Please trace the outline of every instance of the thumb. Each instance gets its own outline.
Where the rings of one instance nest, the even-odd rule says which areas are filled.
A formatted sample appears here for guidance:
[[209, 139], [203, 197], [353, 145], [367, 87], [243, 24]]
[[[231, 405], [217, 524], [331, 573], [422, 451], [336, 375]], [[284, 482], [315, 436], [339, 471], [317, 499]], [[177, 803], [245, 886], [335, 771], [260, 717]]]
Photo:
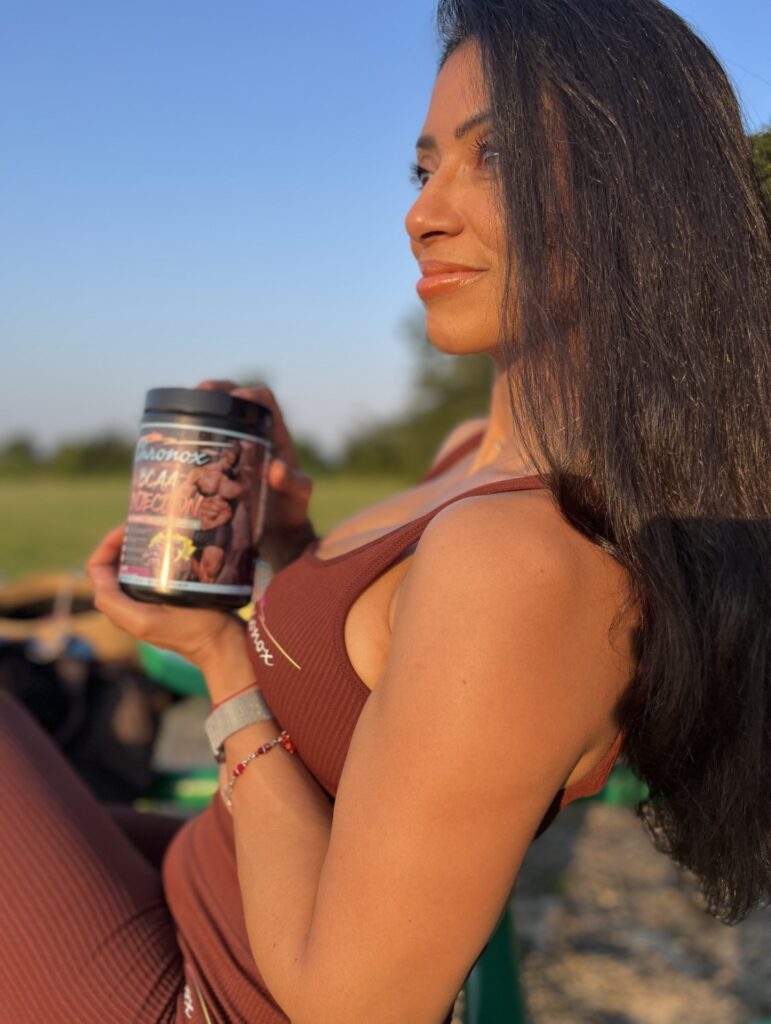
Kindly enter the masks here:
[[268, 481], [270, 486], [280, 493], [306, 501], [310, 496], [313, 485], [312, 478], [300, 470], [289, 466], [284, 460], [277, 458], [271, 461], [268, 472]]

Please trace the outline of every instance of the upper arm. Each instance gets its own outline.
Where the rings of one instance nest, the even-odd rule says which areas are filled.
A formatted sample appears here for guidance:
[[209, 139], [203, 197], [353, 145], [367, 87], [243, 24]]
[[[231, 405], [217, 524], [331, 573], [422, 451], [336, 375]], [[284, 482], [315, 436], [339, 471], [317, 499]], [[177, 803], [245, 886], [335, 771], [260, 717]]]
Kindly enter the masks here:
[[580, 574], [570, 552], [551, 542], [536, 526], [511, 529], [510, 505], [497, 517], [476, 498], [456, 503], [435, 517], [424, 533], [402, 587], [386, 669], [359, 717], [338, 789], [329, 848], [322, 872], [305, 958], [310, 1019], [347, 1024], [365, 1019], [374, 1024], [441, 1021], [500, 916], [527, 848], [551, 800], [581, 756], [601, 711], [591, 675], [576, 672], [576, 648], [585, 643]]

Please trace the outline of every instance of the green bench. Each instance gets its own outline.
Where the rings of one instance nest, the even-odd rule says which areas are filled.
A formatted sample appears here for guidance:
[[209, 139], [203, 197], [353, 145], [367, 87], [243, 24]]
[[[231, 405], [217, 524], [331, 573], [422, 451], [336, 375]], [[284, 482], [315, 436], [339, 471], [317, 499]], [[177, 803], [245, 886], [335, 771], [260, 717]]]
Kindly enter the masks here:
[[[218, 766], [212, 761], [186, 770], [157, 772], [151, 790], [134, 804], [139, 809], [160, 804], [173, 804], [191, 813], [202, 809], [207, 806], [218, 785]], [[207, 691], [203, 676], [199, 669], [178, 655], [140, 642], [137, 650], [140, 666], [147, 676], [170, 691], [184, 697], [207, 697]]]

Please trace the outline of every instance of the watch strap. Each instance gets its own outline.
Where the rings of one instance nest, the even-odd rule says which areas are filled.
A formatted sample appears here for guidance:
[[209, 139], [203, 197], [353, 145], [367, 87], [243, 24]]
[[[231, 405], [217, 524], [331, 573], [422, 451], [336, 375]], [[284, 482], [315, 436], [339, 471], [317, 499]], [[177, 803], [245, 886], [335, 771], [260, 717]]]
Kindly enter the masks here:
[[225, 761], [224, 744], [225, 739], [246, 726], [275, 718], [268, 706], [261, 692], [256, 688], [239, 694], [225, 701], [209, 714], [205, 723], [205, 729], [215, 760], [221, 763]]

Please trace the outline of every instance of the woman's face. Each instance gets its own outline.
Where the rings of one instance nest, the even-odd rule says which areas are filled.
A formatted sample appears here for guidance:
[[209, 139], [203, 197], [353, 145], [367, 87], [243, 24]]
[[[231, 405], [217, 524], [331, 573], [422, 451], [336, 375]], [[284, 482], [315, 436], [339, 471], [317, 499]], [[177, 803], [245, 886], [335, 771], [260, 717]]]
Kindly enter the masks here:
[[[505, 249], [502, 217], [495, 201], [494, 177], [496, 166], [495, 144], [489, 136], [491, 125], [486, 115], [487, 104], [477, 45], [469, 40], [453, 52], [438, 75], [417, 149], [416, 174], [421, 191], [405, 219], [413, 254], [420, 263], [423, 276], [416, 287], [426, 310], [426, 331], [433, 344], [443, 351], [454, 354], [492, 352], [497, 348], [505, 266]], [[453, 265], [467, 269], [453, 270]]]

